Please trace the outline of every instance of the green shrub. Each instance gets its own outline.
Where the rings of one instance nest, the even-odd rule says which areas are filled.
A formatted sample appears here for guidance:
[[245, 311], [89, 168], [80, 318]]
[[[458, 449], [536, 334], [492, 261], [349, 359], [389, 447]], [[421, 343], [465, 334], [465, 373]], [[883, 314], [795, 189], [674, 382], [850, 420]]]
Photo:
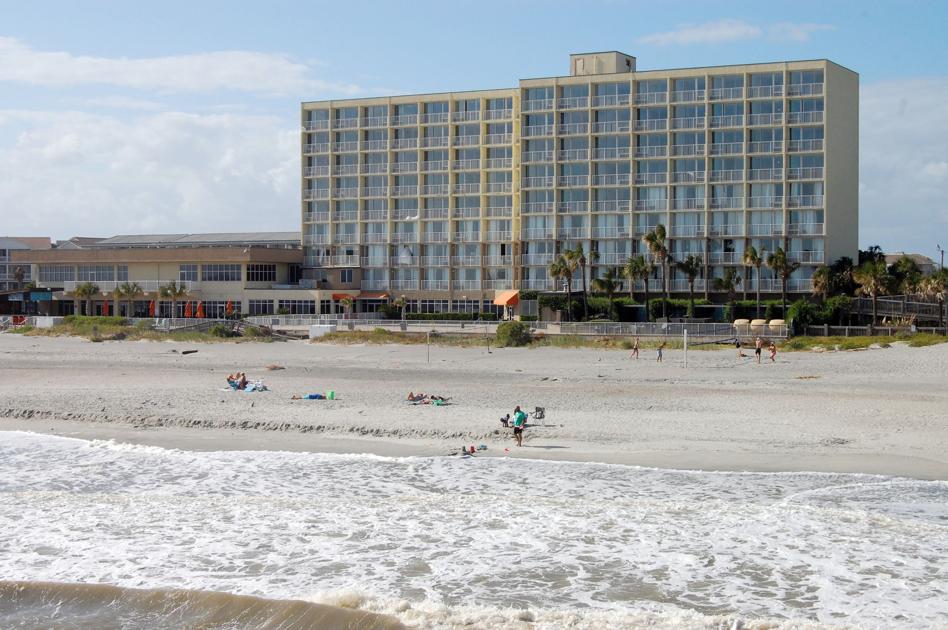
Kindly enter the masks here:
[[135, 328], [141, 331], [148, 330], [152, 330], [153, 323], [151, 320], [143, 319], [136, 322]]
[[213, 336], [223, 338], [228, 338], [234, 336], [234, 332], [232, 331], [230, 327], [224, 324], [215, 324], [208, 329], [208, 333]]
[[522, 301], [530, 301], [538, 299], [538, 291], [532, 290], [525, 291], [521, 291], [518, 298]]
[[782, 303], [778, 301], [772, 301], [767, 303], [764, 313], [764, 319], [770, 320], [783, 318]]
[[288, 308], [284, 307], [279, 307], [276, 312], [276, 315], [283, 316], [290, 315], [290, 312]]
[[401, 309], [393, 304], [387, 303], [380, 306], [379, 311], [385, 319], [401, 319]]
[[499, 347], [516, 347], [528, 345], [531, 341], [531, 333], [529, 328], [525, 323], [514, 321], [501, 323], [497, 327], [495, 342]]
[[406, 320], [417, 320], [430, 321], [434, 320], [455, 321], [475, 321], [477, 313], [461, 313], [449, 312], [447, 313], [406, 313]]
[[627, 350], [631, 350], [633, 346], [633, 342], [631, 340], [625, 339], [621, 341], [620, 345], [622, 349]]
[[[688, 316], [689, 306], [689, 299], [668, 299], [667, 317], [672, 318], [680, 318]], [[662, 306], [666, 299], [662, 297], [650, 299], [649, 307], [652, 318], [655, 319], [662, 317]], [[710, 305], [710, 301], [703, 298], [696, 298], [695, 303], [696, 307]]]
[[794, 328], [799, 331], [806, 331], [806, 326], [816, 325], [823, 323], [821, 309], [816, 305], [811, 303], [805, 299], [801, 298], [793, 303], [788, 309], [787, 316], [793, 323]]
[[520, 321], [525, 322], [534, 322], [539, 320], [539, 317], [536, 315], [521, 315], [520, 317]]
[[850, 313], [852, 305], [852, 298], [843, 295], [827, 298], [822, 305], [820, 316], [820, 324], [843, 325], [844, 319]]

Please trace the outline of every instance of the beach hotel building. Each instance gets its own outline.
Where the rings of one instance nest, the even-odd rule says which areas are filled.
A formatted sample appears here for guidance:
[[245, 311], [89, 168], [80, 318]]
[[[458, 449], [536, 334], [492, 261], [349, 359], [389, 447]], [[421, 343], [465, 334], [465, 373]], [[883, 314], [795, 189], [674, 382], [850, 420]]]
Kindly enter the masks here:
[[[517, 290], [563, 290], [550, 277], [547, 268], [557, 254], [580, 245], [591, 255], [587, 281], [645, 251], [641, 237], [660, 223], [666, 226], [672, 258], [700, 255], [705, 269], [695, 288], [706, 295], [727, 267], [740, 266], [745, 248], [753, 246], [765, 256], [780, 246], [801, 266], [788, 284], [791, 292], [810, 292], [813, 270], [842, 256], [857, 257], [858, 209], [858, 74], [826, 60], [638, 71], [635, 58], [615, 51], [571, 55], [569, 76], [521, 80], [516, 88], [302, 103], [302, 286], [381, 296], [404, 296], [413, 311], [478, 310], [515, 300]], [[763, 292], [779, 292], [781, 284], [766, 266], [758, 283]], [[688, 291], [687, 279], [673, 268], [669, 287], [677, 295]], [[756, 290], [759, 279], [744, 272], [746, 289]], [[649, 289], [661, 290], [660, 270], [656, 270]]]

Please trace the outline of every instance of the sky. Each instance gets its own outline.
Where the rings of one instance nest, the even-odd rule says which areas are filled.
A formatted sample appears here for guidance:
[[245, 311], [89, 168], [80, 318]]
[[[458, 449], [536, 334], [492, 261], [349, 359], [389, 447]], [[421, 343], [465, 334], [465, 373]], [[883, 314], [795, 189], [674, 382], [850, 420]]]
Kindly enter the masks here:
[[912, 0], [889, 2], [827, 0], [786, 3], [605, 0], [485, 0], [475, 3], [416, 1], [305, 2], [165, 1], [158, 3], [0, 0], [0, 234], [68, 237], [142, 233], [299, 230], [299, 107], [301, 101], [517, 86], [518, 79], [568, 74], [569, 53], [616, 49], [635, 56], [640, 70], [740, 63], [827, 58], [860, 73], [860, 247], [879, 244], [887, 251], [914, 251], [936, 257], [936, 242], [948, 248], [948, 17], [948, 2]]

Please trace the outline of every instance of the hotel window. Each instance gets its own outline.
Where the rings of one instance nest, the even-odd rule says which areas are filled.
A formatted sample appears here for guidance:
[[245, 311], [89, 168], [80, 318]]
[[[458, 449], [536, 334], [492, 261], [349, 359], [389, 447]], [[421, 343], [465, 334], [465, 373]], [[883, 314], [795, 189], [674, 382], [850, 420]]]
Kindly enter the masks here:
[[115, 280], [115, 271], [113, 266], [109, 265], [80, 265], [78, 268], [78, 281], [83, 282], [106, 282]]
[[273, 300], [257, 300], [251, 299], [249, 302], [249, 311], [250, 315], [271, 315], [274, 313]]
[[194, 264], [183, 264], [179, 266], [179, 281], [189, 281], [196, 282], [198, 279], [198, 265]]
[[276, 282], [276, 264], [249, 264], [247, 268], [247, 282]]
[[75, 268], [70, 265], [39, 265], [39, 280], [45, 283], [56, 282], [75, 281]]
[[205, 282], [239, 282], [241, 279], [241, 264], [210, 264], [202, 266], [201, 280]]
[[314, 300], [279, 300], [278, 305], [278, 309], [281, 310], [285, 309], [289, 314], [295, 315], [300, 314], [311, 315], [316, 314], [316, 305]]
[[128, 269], [127, 265], [119, 265], [116, 269], [116, 280], [120, 282], [127, 282], [129, 278], [128, 277]]
[[341, 269], [340, 272], [340, 282], [344, 284], [348, 284], [352, 283], [353, 274], [351, 269]]

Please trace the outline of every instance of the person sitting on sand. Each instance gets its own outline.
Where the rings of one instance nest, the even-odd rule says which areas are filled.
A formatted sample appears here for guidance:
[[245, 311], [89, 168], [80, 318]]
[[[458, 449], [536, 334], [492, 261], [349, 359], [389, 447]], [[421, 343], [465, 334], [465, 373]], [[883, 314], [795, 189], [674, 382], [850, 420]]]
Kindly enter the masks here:
[[291, 400], [321, 400], [327, 398], [322, 394], [309, 394], [301, 395], [295, 394], [291, 396]]
[[422, 393], [415, 394], [410, 391], [407, 398], [408, 402], [416, 403], [424, 401], [426, 399], [426, 395]]
[[502, 426], [506, 428], [509, 427], [510, 421], [510, 415], [509, 413], [500, 418], [500, 423], [501, 421]]
[[246, 388], [247, 382], [245, 373], [239, 371], [227, 376], [227, 380], [228, 384], [235, 390], [242, 390]]

